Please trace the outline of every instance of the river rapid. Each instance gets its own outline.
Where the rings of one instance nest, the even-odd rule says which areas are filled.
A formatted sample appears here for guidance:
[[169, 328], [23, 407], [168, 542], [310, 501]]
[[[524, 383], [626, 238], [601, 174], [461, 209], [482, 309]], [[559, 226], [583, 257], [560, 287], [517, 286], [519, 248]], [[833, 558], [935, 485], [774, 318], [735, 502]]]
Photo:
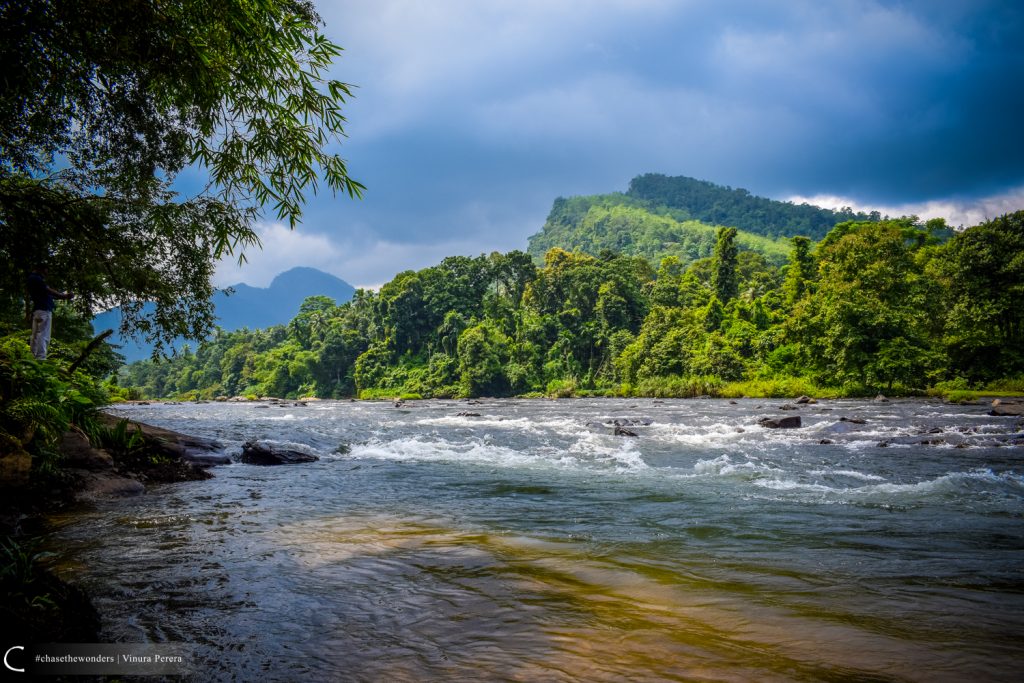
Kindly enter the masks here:
[[[343, 681], [506, 680], [541, 681], [704, 680], [727, 681], [1018, 681], [1024, 660], [1024, 454], [1020, 418], [988, 416], [986, 406], [955, 406], [929, 401], [827, 401], [783, 411], [781, 400], [570, 400], [416, 401], [397, 407], [388, 402], [311, 402], [307, 405], [237, 403], [123, 406], [112, 411], [131, 419], [221, 441], [234, 456], [245, 440], [258, 438], [317, 454], [317, 463], [276, 467], [236, 464], [215, 468], [212, 480], [156, 487], [138, 498], [102, 501], [87, 511], [56, 518], [49, 544], [61, 554], [60, 574], [86, 587], [102, 616], [106, 642], [191, 642], [198, 662], [194, 680]], [[767, 429], [757, 419], [799, 414], [800, 429]], [[637, 437], [613, 434], [616, 418]]]

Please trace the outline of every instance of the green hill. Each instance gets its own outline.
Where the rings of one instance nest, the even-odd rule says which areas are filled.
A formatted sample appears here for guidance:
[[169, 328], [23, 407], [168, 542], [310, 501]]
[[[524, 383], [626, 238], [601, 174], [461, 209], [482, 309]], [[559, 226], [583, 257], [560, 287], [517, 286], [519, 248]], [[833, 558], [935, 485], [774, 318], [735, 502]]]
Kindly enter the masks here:
[[658, 174], [645, 174], [632, 179], [627, 195], [655, 213], [668, 213], [678, 220], [690, 219], [717, 225], [723, 225], [770, 237], [806, 236], [816, 241], [824, 237], [836, 223], [848, 221], [876, 221], [882, 219], [878, 211], [867, 214], [848, 210], [835, 211], [807, 204], [795, 204], [752, 195], [745, 189], [725, 187], [709, 182], [682, 176], [670, 177]]
[[[553, 246], [597, 256], [604, 250], [644, 257], [655, 266], [666, 256], [677, 256], [685, 264], [711, 255], [716, 241], [716, 226], [694, 220], [679, 220], [669, 215], [654, 213], [632, 198], [619, 193], [613, 194], [557, 199], [542, 230], [529, 239], [528, 253], [538, 259]], [[761, 253], [771, 262], [778, 264], [784, 263], [791, 248], [787, 240], [771, 238], [741, 230], [736, 237], [740, 248]]]
[[549, 249], [555, 247], [596, 255], [607, 250], [646, 257], [654, 266], [665, 256], [678, 256], [685, 264], [711, 255], [718, 225], [737, 227], [740, 248], [762, 253], [769, 261], [779, 264], [785, 261], [790, 249], [789, 237], [800, 234], [819, 241], [837, 222], [878, 220], [881, 216], [846, 211], [838, 212], [805, 204], [799, 205], [754, 196], [742, 189], [734, 189], [691, 178], [648, 174], [632, 179], [628, 192], [556, 199], [542, 231], [530, 237], [528, 252], [539, 259]]

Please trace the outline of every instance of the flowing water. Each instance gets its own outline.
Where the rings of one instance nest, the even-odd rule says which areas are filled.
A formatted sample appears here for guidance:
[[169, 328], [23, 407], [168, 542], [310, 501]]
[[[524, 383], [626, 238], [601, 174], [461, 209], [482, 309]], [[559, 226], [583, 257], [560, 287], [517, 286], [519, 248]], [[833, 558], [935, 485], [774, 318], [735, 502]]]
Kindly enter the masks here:
[[[926, 401], [830, 401], [782, 412], [778, 400], [602, 400], [420, 401], [397, 408], [389, 403], [320, 402], [298, 405], [230, 404], [125, 406], [116, 412], [140, 421], [222, 441], [235, 454], [245, 439], [260, 438], [318, 454], [318, 463], [273, 468], [237, 464], [216, 468], [213, 480], [162, 486], [138, 498], [101, 502], [94, 510], [60, 519], [51, 542], [65, 558], [60, 570], [93, 594], [109, 641], [193, 643], [201, 665], [195, 680], [508, 680], [541, 681], [699, 680], [958, 681], [1018, 680], [1024, 661], [1024, 449], [1019, 418], [989, 417], [984, 406], [952, 406]], [[797, 414], [804, 420], [801, 429], [765, 429], [757, 418]], [[629, 421], [636, 438], [613, 435], [613, 419]]]

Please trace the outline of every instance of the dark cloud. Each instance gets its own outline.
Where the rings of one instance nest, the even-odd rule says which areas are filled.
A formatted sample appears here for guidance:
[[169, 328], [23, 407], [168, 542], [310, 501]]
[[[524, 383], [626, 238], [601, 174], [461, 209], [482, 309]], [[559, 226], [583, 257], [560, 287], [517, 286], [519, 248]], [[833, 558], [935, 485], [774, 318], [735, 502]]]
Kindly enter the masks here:
[[381, 243], [423, 246], [402, 251], [404, 263], [381, 261], [390, 270], [362, 280], [382, 282], [404, 267], [423, 267], [444, 244], [472, 253], [525, 246], [557, 196], [623, 190], [631, 177], [646, 172], [690, 175], [776, 197], [834, 195], [864, 206], [976, 200], [1024, 187], [1024, 135], [1020, 122], [1024, 91], [1024, 7], [1018, 2], [893, 2], [865, 0], [763, 2], [624, 0], [620, 2], [496, 1], [329, 3], [320, 4], [329, 34], [346, 48], [335, 74], [359, 87], [348, 109], [350, 139], [341, 147], [354, 175], [370, 187], [362, 203], [319, 197], [311, 203], [304, 229], [371, 250]]

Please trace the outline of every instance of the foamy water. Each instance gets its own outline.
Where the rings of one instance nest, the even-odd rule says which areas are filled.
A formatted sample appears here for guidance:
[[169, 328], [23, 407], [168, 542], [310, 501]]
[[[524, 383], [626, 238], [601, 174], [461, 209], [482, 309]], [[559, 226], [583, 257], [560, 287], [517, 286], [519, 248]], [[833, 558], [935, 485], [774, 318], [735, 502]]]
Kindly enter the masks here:
[[[835, 401], [782, 412], [781, 401], [512, 400], [412, 402], [398, 409], [389, 403], [318, 402], [281, 408], [233, 404], [130, 406], [118, 411], [134, 419], [223, 441], [229, 454], [256, 437], [314, 453], [319, 463], [270, 469], [238, 464], [219, 468], [211, 481], [166, 486], [137, 499], [106, 502], [53, 535], [66, 558], [61, 570], [87, 585], [97, 600], [109, 640], [180, 641], [196, 644], [203, 667], [196, 680], [1014, 680], [1024, 660], [1024, 436], [1016, 419], [986, 416], [986, 409], [916, 401]], [[759, 417], [801, 414], [802, 429], [774, 430], [758, 426]], [[615, 420], [639, 436], [614, 436]]]

